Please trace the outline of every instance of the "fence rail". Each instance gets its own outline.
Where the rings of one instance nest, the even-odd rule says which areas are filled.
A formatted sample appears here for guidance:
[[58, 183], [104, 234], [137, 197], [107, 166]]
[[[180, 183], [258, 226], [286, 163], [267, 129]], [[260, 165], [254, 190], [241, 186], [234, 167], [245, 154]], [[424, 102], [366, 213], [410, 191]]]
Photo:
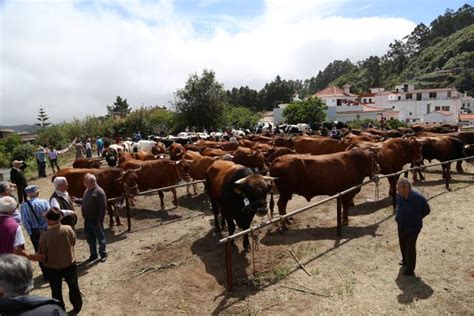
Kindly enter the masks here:
[[[353, 191], [363, 187], [373, 182], [377, 182], [381, 179], [397, 176], [410, 171], [426, 169], [435, 166], [443, 165], [455, 162], [474, 159], [474, 155], [469, 157], [466, 157], [433, 164], [414, 167], [402, 170], [394, 173], [382, 175], [375, 175], [372, 179], [365, 181], [358, 185], [354, 186], [336, 194], [319, 201], [310, 204], [286, 214], [282, 216], [278, 216], [268, 221], [256, 225], [248, 229], [239, 232], [219, 240], [220, 244], [225, 243], [227, 280], [227, 291], [233, 291], [232, 270], [232, 251], [231, 242], [235, 239], [260, 230], [268, 226], [285, 220], [288, 218], [328, 202], [337, 198], [337, 235], [342, 236], [342, 217], [341, 213], [342, 207], [342, 196]], [[449, 180], [450, 176], [449, 171], [446, 175], [446, 187], [449, 191]], [[394, 211], [396, 206], [396, 198], [394, 195], [392, 199]]]

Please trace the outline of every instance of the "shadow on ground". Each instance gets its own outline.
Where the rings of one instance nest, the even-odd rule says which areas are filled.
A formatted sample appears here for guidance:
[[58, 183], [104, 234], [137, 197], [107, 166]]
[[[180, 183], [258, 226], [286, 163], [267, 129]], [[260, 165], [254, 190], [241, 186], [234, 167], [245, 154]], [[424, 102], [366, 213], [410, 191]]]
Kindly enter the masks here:
[[395, 282], [402, 292], [397, 298], [401, 304], [409, 304], [416, 300], [422, 300], [431, 297], [434, 291], [429, 285], [424, 282], [421, 278], [413, 276], [404, 276], [403, 273], [403, 267], [401, 267]]

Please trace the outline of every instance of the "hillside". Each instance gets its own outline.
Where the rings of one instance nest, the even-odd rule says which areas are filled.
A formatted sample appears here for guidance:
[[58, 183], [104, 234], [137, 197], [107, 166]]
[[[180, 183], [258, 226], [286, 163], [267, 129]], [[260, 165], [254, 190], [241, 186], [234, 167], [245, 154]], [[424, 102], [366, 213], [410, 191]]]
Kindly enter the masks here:
[[[454, 87], [461, 91], [474, 96], [474, 8], [466, 4], [456, 11], [447, 10], [445, 14], [432, 21], [429, 27], [421, 23], [408, 35], [400, 40], [396, 40], [390, 44], [387, 53], [382, 56], [370, 56], [366, 59], [353, 64], [348, 59], [343, 63], [348, 64], [345, 72], [336, 74], [330, 66], [336, 62], [331, 63], [321, 74], [309, 81], [320, 81], [324, 78], [332, 78], [330, 85], [342, 86], [347, 83], [352, 84], [353, 92], [367, 91], [371, 87], [377, 87], [382, 86], [388, 89], [399, 83], [412, 83], [422, 88]], [[351, 63], [355, 67], [349, 67]]]
[[35, 125], [23, 124], [22, 125], [4, 126], [0, 126], [0, 129], [10, 129], [15, 131], [16, 132], [21, 133], [19, 132], [35, 133], [38, 131], [39, 127], [40, 126]]
[[[407, 81], [416, 84], [416, 86], [425, 87], [463, 86], [472, 82], [474, 73], [474, 24], [457, 32], [446, 38], [440, 40], [431, 46], [426, 48], [417, 56], [410, 60], [409, 64], [405, 68], [398, 78], [398, 82]], [[472, 85], [469, 90], [472, 92]]]

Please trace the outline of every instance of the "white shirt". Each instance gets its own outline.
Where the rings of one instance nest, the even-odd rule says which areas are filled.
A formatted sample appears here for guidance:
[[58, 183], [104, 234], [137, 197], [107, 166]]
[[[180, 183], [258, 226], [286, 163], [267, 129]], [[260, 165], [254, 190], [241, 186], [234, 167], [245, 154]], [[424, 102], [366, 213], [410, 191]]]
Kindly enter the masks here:
[[18, 226], [17, 230], [16, 230], [14, 242], [13, 246], [16, 247], [21, 246], [25, 244], [25, 240], [21, 229], [21, 226]]

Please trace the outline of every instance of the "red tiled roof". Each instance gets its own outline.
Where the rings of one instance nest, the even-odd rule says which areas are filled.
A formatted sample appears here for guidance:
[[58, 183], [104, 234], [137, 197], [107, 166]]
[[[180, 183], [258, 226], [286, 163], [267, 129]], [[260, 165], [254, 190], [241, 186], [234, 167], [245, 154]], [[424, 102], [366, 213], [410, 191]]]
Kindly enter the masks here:
[[366, 112], [384, 112], [387, 110], [383, 108], [373, 107], [375, 106], [370, 106], [365, 104], [361, 104], [363, 108], [363, 111]]
[[366, 92], [365, 93], [359, 94], [359, 98], [368, 97], [373, 97], [377, 94], [374, 93]]
[[459, 118], [461, 121], [465, 121], [474, 120], [474, 114], [461, 114], [460, 113]]
[[356, 95], [349, 93], [345, 93], [344, 90], [338, 87], [334, 86], [330, 86], [313, 94], [313, 96], [322, 97], [342, 97], [347, 96], [352, 97], [356, 97]]

